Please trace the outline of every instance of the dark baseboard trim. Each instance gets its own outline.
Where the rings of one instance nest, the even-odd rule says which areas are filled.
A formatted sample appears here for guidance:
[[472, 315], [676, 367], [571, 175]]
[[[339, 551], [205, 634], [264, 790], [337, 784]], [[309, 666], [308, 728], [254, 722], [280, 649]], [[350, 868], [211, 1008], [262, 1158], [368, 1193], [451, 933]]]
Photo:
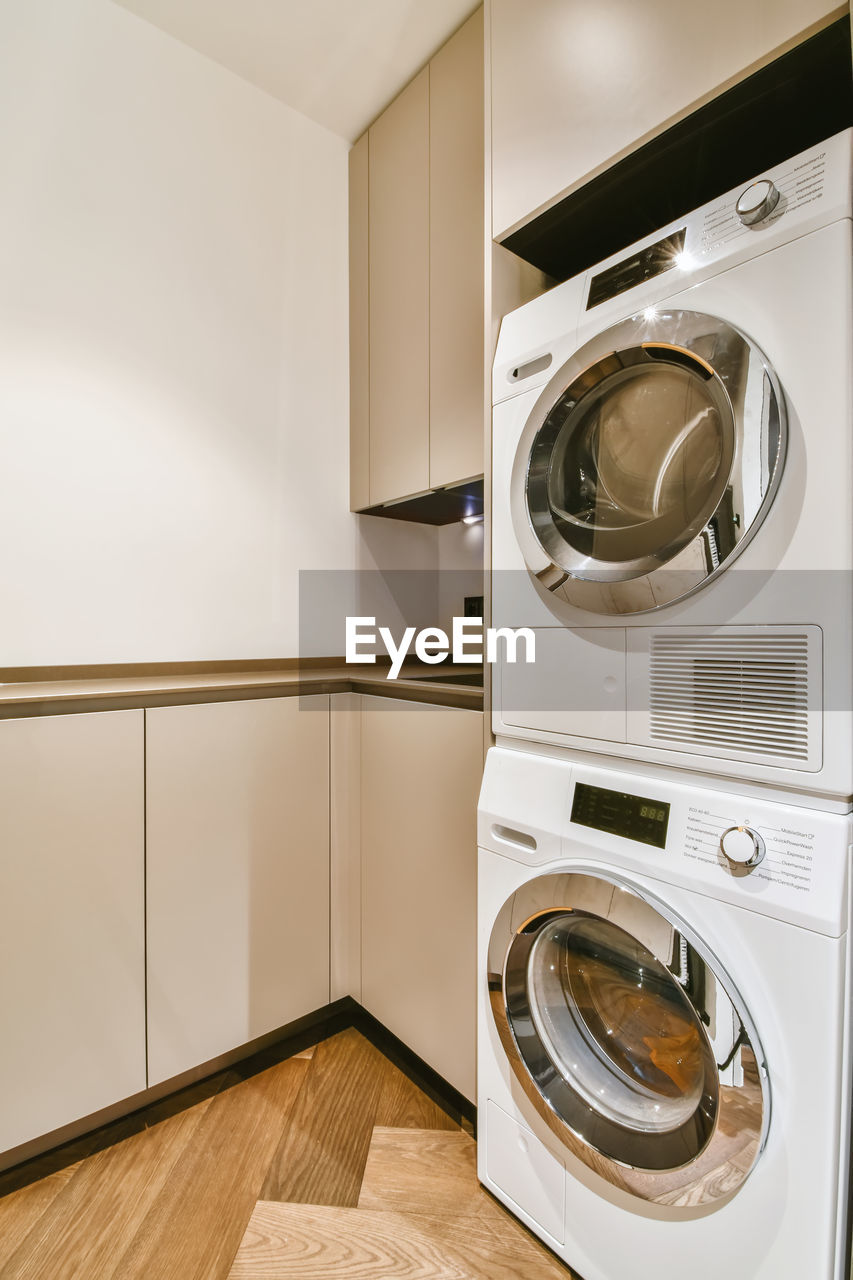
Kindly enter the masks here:
[[351, 997], [347, 996], [169, 1081], [0, 1156], [0, 1198], [84, 1159], [259, 1073], [349, 1028], [355, 1028], [457, 1123], [466, 1122], [475, 1131], [477, 1108]]
[[353, 1000], [353, 1026], [378, 1049], [414, 1083], [457, 1123], [467, 1122], [476, 1133], [476, 1105], [471, 1102], [364, 1008]]

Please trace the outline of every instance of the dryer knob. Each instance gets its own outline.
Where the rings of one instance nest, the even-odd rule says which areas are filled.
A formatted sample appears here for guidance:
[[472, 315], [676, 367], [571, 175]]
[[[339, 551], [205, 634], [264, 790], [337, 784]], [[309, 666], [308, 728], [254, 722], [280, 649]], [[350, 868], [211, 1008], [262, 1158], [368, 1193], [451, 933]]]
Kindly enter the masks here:
[[763, 860], [766, 851], [764, 841], [760, 834], [748, 826], [734, 826], [727, 829], [720, 838], [720, 849], [732, 866], [750, 869], [756, 866]]
[[736, 212], [742, 223], [746, 225], [752, 225], [763, 221], [774, 210], [780, 199], [780, 192], [770, 179], [762, 179], [753, 183], [740, 194], [735, 206]]

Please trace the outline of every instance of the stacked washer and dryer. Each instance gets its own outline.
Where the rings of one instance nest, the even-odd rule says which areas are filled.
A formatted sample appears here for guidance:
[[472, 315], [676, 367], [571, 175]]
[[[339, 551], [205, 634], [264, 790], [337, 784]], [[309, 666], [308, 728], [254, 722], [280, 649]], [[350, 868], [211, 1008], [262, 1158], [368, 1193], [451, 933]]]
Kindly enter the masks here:
[[844, 132], [730, 192], [504, 318], [494, 368], [493, 626], [528, 628], [535, 638], [535, 663], [504, 660], [494, 671], [493, 731], [479, 807], [480, 879], [479, 1171], [482, 1182], [585, 1280], [654, 1276], [656, 1280], [840, 1280], [850, 1274], [848, 1203], [851, 1132], [850, 810], [853, 793], [853, 573], [853, 241], [851, 237], [851, 131]]

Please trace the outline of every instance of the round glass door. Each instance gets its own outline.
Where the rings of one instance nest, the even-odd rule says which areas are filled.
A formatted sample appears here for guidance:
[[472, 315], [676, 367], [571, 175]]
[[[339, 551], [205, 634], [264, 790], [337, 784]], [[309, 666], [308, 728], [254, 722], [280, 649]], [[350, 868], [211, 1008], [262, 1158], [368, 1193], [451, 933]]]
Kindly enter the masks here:
[[735, 1191], [755, 1163], [766, 1135], [769, 1114], [766, 1072], [756, 1034], [727, 976], [688, 928], [661, 903], [610, 874], [575, 872], [535, 877], [507, 902], [492, 931], [488, 957], [490, 1003], [500, 1038], [514, 1072], [541, 1117], [579, 1159], [614, 1184], [646, 1199], [698, 1205]]
[[639, 940], [610, 921], [574, 912], [553, 916], [548, 914], [516, 939], [506, 961], [505, 992], [511, 1024], [518, 1029], [518, 1047], [527, 1068], [558, 1115], [599, 1153], [624, 1163], [657, 1169], [676, 1168], [699, 1156], [713, 1134], [718, 1104], [718, 1078], [711, 1047], [699, 1016], [672, 975]]
[[637, 577], [653, 563], [665, 563], [692, 540], [713, 514], [727, 483], [734, 447], [734, 428], [731, 409], [714, 380], [683, 365], [640, 360], [607, 375], [577, 403], [560, 401], [535, 442], [527, 494], [534, 526], [550, 549], [559, 552], [564, 542], [590, 563], [624, 567]]
[[532, 1018], [544, 1050], [566, 1081], [589, 1104], [617, 1123], [644, 1133], [668, 1133], [690, 1120], [708, 1090], [713, 1112], [715, 1101], [714, 1071], [709, 1074], [709, 1047], [702, 1023], [672, 976], [641, 943], [605, 920], [564, 915], [543, 927], [529, 953], [527, 982]]
[[[544, 585], [572, 597], [571, 583], [607, 584], [598, 596], [586, 586], [576, 594], [578, 604], [600, 598], [602, 612], [623, 611], [617, 584], [656, 576], [650, 607], [673, 602], [715, 575], [744, 546], [761, 521], [778, 483], [785, 443], [783, 401], [774, 376], [756, 347], [732, 327], [701, 313], [675, 311], [623, 322], [589, 342], [553, 377], [534, 408], [518, 448], [511, 495], [514, 524], [528, 565]], [[689, 568], [697, 578], [692, 585], [680, 574], [664, 574], [667, 567]]]

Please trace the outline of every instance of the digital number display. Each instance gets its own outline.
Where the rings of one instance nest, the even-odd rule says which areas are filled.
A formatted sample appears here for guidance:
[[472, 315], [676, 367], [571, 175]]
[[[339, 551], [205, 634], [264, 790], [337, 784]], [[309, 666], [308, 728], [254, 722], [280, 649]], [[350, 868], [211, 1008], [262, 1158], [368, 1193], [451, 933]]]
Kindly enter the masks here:
[[578, 783], [575, 790], [571, 816], [572, 821], [610, 834], [614, 834], [659, 848], [665, 848], [670, 808], [667, 803]]
[[639, 251], [629, 258], [623, 260], [592, 278], [586, 308], [588, 310], [674, 267], [677, 256], [684, 248], [687, 229], [682, 229], [660, 241]]

